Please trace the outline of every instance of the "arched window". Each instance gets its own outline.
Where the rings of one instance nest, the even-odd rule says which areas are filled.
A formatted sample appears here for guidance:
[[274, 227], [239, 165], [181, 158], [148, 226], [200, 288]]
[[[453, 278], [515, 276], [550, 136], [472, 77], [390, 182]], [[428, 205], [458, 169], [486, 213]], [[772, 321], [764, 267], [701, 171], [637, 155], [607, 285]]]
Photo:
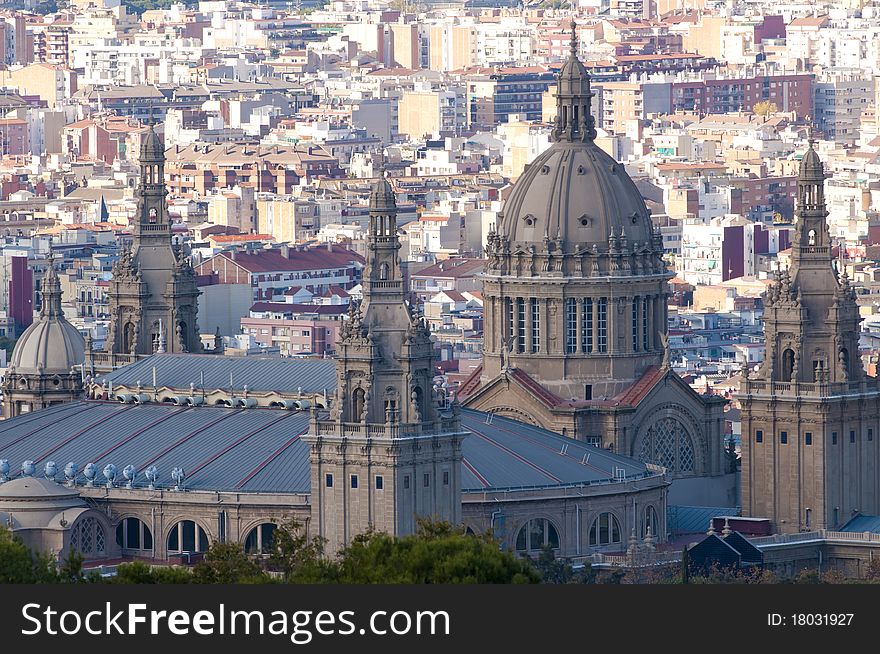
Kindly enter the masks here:
[[693, 443], [687, 430], [676, 418], [667, 417], [659, 420], [650, 427], [643, 440], [638, 455], [639, 460], [661, 466], [675, 474], [686, 474], [695, 472], [695, 456]]
[[549, 545], [552, 549], [559, 549], [559, 538], [557, 530], [549, 520], [542, 518], [536, 518], [528, 521], [520, 530], [517, 536], [516, 543], [516, 551], [521, 552], [536, 552], [541, 550], [545, 545]]
[[782, 356], [781, 375], [781, 381], [790, 381], [792, 377], [794, 368], [794, 351], [790, 348], [786, 348], [783, 352]]
[[839, 359], [843, 367], [845, 374], [849, 375], [849, 360], [848, 351], [846, 348], [842, 348], [839, 353]]
[[147, 525], [139, 519], [134, 517], [129, 517], [120, 522], [116, 529], [116, 541], [119, 546], [124, 549], [137, 550], [153, 550], [153, 539], [151, 531]]
[[360, 421], [363, 412], [365, 400], [365, 391], [361, 388], [356, 388], [352, 396], [352, 421]]
[[251, 529], [246, 538], [244, 544], [245, 551], [249, 554], [268, 554], [272, 552], [274, 544], [274, 534], [278, 526], [273, 523], [264, 523], [258, 525]]
[[156, 224], [157, 222], [157, 212], [155, 208], [150, 208], [148, 214], [148, 223], [151, 224]]
[[180, 553], [184, 552], [195, 553], [207, 551], [209, 544], [207, 535], [203, 528], [190, 520], [184, 520], [177, 523], [170, 532], [167, 539], [167, 549], [169, 553]]
[[389, 276], [389, 268], [388, 264], [383, 262], [380, 266], [379, 271], [379, 280], [388, 280]]
[[589, 535], [589, 546], [604, 546], [621, 542], [621, 535], [619, 523], [616, 517], [611, 512], [604, 512], [597, 517], [592, 524]]
[[79, 552], [87, 559], [100, 557], [106, 555], [106, 544], [104, 530], [101, 524], [94, 517], [87, 517], [74, 524], [71, 530], [70, 544], [70, 548]]
[[814, 246], [816, 243], [816, 231], [811, 229], [808, 234], [808, 242], [810, 246]]
[[650, 528], [652, 536], [657, 536], [659, 531], [659, 522], [657, 513], [653, 506], [646, 506], [644, 512], [642, 530], [642, 537], [646, 537], [649, 526]]

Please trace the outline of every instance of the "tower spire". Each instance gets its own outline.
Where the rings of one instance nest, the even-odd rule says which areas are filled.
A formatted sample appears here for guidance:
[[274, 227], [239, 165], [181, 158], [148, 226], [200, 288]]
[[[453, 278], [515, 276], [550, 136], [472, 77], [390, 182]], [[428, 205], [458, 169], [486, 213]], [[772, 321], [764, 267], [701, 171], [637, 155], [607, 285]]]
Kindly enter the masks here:
[[63, 312], [61, 304], [61, 291], [60, 280], [54, 265], [54, 258], [50, 258], [50, 261], [43, 282], [41, 317], [48, 318], [54, 318], [62, 316]]
[[575, 21], [573, 17], [570, 24], [571, 32], [569, 57], [562, 67], [557, 78], [557, 109], [556, 126], [553, 132], [553, 138], [557, 141], [592, 141], [596, 137], [595, 121], [591, 113], [591, 100], [593, 96], [589, 74], [577, 55], [578, 43]]

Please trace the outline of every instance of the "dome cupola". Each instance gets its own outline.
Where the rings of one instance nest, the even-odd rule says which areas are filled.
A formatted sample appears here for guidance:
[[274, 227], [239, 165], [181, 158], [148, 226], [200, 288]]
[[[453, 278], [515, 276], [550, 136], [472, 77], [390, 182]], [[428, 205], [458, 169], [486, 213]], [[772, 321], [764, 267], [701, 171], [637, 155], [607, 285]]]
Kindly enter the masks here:
[[26, 329], [18, 340], [11, 358], [10, 369], [21, 374], [68, 374], [73, 367], [84, 362], [84, 340], [79, 331], [65, 319], [61, 304], [61, 291], [59, 277], [51, 263], [43, 281], [43, 297], [40, 318]]

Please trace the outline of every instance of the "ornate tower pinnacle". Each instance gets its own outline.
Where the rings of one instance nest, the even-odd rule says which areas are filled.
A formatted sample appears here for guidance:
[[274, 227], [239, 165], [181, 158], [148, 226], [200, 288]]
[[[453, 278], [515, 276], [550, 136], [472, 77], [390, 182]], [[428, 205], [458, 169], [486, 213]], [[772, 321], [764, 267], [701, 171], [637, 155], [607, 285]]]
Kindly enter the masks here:
[[589, 74], [577, 55], [578, 46], [575, 21], [572, 20], [569, 58], [562, 67], [557, 78], [557, 109], [556, 126], [553, 132], [553, 138], [557, 141], [566, 140], [570, 141], [577, 140], [585, 141], [596, 139], [595, 120], [591, 114], [591, 102], [593, 95]]
[[[310, 432], [303, 440], [310, 444], [313, 514], [317, 516], [318, 533], [327, 540], [331, 551], [348, 544], [353, 537], [371, 528], [402, 535], [415, 532], [417, 516], [433, 516], [457, 524], [461, 515], [460, 477], [462, 432], [456, 404], [448, 411], [443, 395], [434, 388], [434, 355], [430, 332], [414, 310], [407, 305], [400, 262], [395, 191], [383, 174], [373, 187], [369, 201], [370, 213], [366, 260], [362, 277], [363, 299], [359, 306], [352, 305], [337, 346], [337, 390], [329, 420], [321, 420], [317, 412], [313, 413]], [[352, 501], [344, 503], [333, 495], [337, 483]]]
[[118, 262], [114, 264], [113, 275], [108, 293], [111, 317], [107, 341], [108, 357], [102, 357], [98, 367], [104, 369], [117, 367], [164, 349], [167, 353], [202, 352], [197, 323], [197, 300], [199, 293], [193, 269], [172, 243], [170, 218], [167, 209], [164, 173], [165, 151], [154, 125], [150, 124], [143, 137], [139, 159], [140, 177], [136, 192], [137, 210], [131, 223], [132, 245], [130, 250], [123, 249]]
[[810, 133], [797, 180], [796, 224], [791, 267], [780, 273], [764, 295], [764, 360], [758, 373], [744, 378], [739, 395], [742, 408], [742, 491], [744, 515], [771, 518], [777, 531], [792, 532], [822, 528], [837, 529], [857, 512], [874, 513], [880, 510], [880, 501], [873, 490], [880, 481], [876, 467], [871, 463], [877, 455], [874, 434], [880, 431], [880, 393], [875, 380], [866, 376], [859, 353], [860, 315], [855, 293], [846, 275], [835, 271], [824, 194], [825, 170]]

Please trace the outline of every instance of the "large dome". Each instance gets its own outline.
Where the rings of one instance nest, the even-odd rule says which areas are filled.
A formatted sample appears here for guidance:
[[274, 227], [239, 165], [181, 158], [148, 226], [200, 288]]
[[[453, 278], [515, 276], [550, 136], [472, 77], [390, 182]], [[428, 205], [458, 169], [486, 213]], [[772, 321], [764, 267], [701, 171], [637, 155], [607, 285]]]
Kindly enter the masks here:
[[649, 212], [637, 188], [622, 166], [595, 144], [592, 139], [556, 142], [529, 165], [517, 182], [504, 207], [498, 231], [513, 246], [517, 243], [542, 243], [546, 239], [560, 239], [567, 244], [597, 244], [600, 251], [607, 250], [610, 234], [625, 235], [629, 243], [647, 244], [651, 242], [653, 231]]
[[84, 362], [85, 343], [82, 335], [64, 318], [61, 306], [60, 284], [54, 269], [51, 265], [44, 281], [43, 305], [40, 318], [26, 329], [17, 342], [11, 359], [10, 370], [20, 373], [33, 374], [69, 373], [72, 368]]

